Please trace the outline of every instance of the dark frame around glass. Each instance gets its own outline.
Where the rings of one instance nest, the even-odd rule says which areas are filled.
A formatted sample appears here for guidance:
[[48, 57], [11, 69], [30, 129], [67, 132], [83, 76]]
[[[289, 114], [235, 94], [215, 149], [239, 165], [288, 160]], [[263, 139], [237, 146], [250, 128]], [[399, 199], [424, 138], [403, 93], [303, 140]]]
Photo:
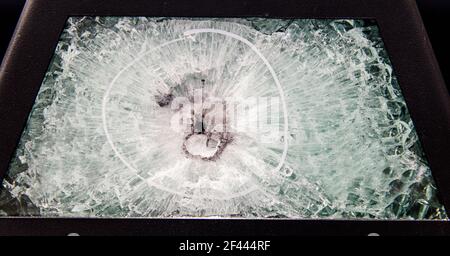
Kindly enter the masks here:
[[[293, 1], [244, 1], [235, 3], [222, 1], [188, 1], [184, 2], [155, 0], [150, 1], [138, 0], [125, 2], [117, 0], [102, 1], [28, 0], [13, 39], [2, 64], [0, 75], [0, 135], [2, 139], [0, 154], [0, 177], [4, 176], [16, 147], [61, 33], [69, 16], [133, 16], [204, 17], [263, 17], [286, 18], [336, 18], [375, 19], [378, 24], [388, 52], [425, 152], [444, 205], [450, 210], [450, 163], [448, 146], [450, 145], [450, 99], [428, 40], [419, 13], [414, 0], [391, 1], [373, 0], [358, 1], [344, 0], [337, 1], [327, 0], [318, 2], [313, 0]], [[398, 221], [292, 220], [194, 219], [100, 219], [28, 218], [6, 217], [0, 219], [0, 235], [26, 234], [61, 235], [76, 232], [82, 235], [113, 234], [184, 235], [327, 235], [366, 235], [374, 232], [384, 235], [448, 234], [450, 229], [449, 221]]]

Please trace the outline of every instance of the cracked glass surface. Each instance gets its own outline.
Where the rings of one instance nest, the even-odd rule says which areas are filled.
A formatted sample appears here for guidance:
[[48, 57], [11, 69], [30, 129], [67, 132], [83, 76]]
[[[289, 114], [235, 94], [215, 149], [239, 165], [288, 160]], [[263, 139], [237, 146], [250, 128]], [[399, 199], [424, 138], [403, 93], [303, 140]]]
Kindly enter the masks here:
[[73, 17], [68, 20], [1, 189], [0, 198], [0, 215], [11, 216], [98, 217], [198, 217], [376, 219], [447, 219], [412, 121], [376, 24], [367, 20], [292, 20], [253, 18], [156, 18], [134, 17]]

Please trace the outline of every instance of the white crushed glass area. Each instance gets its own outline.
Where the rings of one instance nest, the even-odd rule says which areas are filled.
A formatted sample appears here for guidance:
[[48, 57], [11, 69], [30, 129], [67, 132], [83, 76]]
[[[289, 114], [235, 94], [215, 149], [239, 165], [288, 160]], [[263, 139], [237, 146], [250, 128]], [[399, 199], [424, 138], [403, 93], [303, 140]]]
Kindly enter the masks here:
[[0, 193], [0, 215], [18, 216], [97, 217], [196, 217], [375, 219], [447, 219], [446, 214], [438, 199], [434, 182], [377, 26], [374, 22], [358, 20], [289, 20], [254, 18], [155, 18], [133, 17], [71, 17], [63, 32]]

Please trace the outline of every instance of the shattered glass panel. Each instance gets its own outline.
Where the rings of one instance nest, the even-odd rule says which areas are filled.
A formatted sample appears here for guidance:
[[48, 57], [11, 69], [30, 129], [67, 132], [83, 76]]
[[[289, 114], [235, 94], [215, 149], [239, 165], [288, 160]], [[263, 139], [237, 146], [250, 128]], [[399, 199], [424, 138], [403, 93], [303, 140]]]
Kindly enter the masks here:
[[134, 17], [71, 17], [68, 21], [29, 118], [0, 194], [0, 215], [18, 216], [97, 217], [199, 217], [377, 219], [447, 219], [446, 214], [438, 199], [431, 173], [377, 27], [373, 21], [353, 20], [289, 20], [254, 18], [156, 18]]

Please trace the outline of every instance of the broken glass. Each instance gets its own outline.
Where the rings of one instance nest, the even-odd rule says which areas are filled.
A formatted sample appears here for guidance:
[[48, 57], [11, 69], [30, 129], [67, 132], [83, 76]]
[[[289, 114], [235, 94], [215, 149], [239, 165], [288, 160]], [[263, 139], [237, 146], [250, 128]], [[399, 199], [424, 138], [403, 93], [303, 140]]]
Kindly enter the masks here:
[[344, 20], [236, 18], [70, 17], [63, 32], [3, 184], [0, 196], [0, 215], [18, 216], [89, 217], [198, 217], [376, 219], [447, 219], [446, 213], [439, 200], [430, 170], [377, 26], [370, 20]]

